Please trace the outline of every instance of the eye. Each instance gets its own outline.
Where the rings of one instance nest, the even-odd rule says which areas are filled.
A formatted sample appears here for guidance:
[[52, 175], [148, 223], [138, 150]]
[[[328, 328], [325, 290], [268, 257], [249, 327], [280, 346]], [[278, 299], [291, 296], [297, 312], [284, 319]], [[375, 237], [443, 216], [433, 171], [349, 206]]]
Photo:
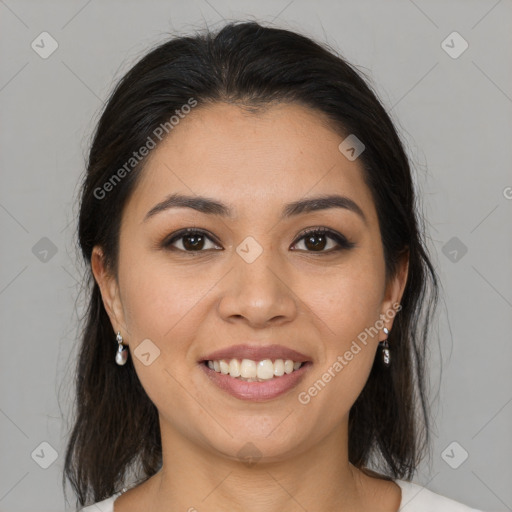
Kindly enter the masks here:
[[[301, 237], [292, 245], [292, 251], [294, 246], [304, 242], [305, 249], [299, 249], [307, 252], [330, 253], [354, 247], [355, 243], [349, 241], [342, 235], [336, 232], [326, 228], [311, 228], [302, 233]], [[168, 249], [191, 253], [203, 252], [214, 249], [219, 250], [223, 250], [213, 237], [206, 232], [195, 228], [185, 228], [171, 235], [171, 237], [164, 241], [162, 245]], [[329, 241], [332, 243], [329, 248]]]
[[[295, 245], [303, 241], [306, 252], [329, 253], [351, 248], [355, 246], [355, 243], [349, 241], [342, 235], [326, 228], [311, 228], [302, 233], [302, 235], [294, 245]], [[329, 250], [324, 250], [329, 245], [328, 240], [334, 241], [334, 247], [329, 247]]]
[[[218, 248], [220, 247], [214, 243], [212, 238], [204, 231], [193, 228], [186, 228], [175, 233], [163, 243], [163, 247], [173, 250], [179, 250], [185, 252], [203, 252], [206, 250]], [[213, 247], [207, 247], [207, 240], [211, 243]], [[173, 245], [177, 242], [177, 246]]]

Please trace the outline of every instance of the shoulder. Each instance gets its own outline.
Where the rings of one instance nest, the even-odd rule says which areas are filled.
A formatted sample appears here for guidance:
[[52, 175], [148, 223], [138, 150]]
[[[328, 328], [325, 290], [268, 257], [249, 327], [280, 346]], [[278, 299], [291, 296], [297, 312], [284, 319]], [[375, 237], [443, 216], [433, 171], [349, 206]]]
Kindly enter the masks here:
[[402, 501], [398, 512], [431, 512], [434, 510], [437, 512], [483, 512], [455, 501], [449, 498], [442, 496], [431, 491], [426, 488], [414, 483], [401, 480], [395, 480], [395, 483], [400, 486], [402, 493]]
[[114, 502], [119, 495], [120, 497], [121, 491], [108, 498], [100, 502], [95, 503], [82, 509], [78, 512], [114, 512]]

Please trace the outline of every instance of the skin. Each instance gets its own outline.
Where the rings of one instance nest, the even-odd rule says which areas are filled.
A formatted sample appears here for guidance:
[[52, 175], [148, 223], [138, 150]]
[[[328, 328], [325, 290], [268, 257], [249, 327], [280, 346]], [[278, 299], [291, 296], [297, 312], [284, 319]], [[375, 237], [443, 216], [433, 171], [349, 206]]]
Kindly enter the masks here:
[[[103, 262], [101, 247], [93, 248], [92, 267], [115, 332], [121, 331], [141, 383], [158, 410], [162, 437], [163, 468], [146, 482], [124, 493], [115, 503], [115, 512], [187, 510], [210, 511], [222, 510], [280, 512], [335, 510], [398, 511], [401, 495], [397, 484], [367, 475], [348, 462], [348, 414], [369, 375], [379, 342], [387, 337], [382, 330], [306, 405], [299, 404], [297, 394], [308, 389], [348, 349], [357, 336], [401, 300], [407, 277], [408, 261], [404, 258], [395, 277], [386, 282], [383, 250], [376, 210], [358, 160], [350, 161], [337, 149], [343, 139], [318, 112], [296, 104], [279, 104], [255, 113], [231, 104], [218, 103], [194, 109], [151, 154], [137, 187], [123, 210], [117, 275], [109, 271]], [[267, 402], [248, 402], [231, 397], [213, 385], [198, 365], [199, 358], [215, 350], [250, 340], [257, 344], [283, 344], [308, 355], [313, 363], [304, 381], [288, 393]], [[169, 209], [144, 221], [145, 214], [170, 193], [178, 193], [211, 197], [234, 208], [233, 220], [184, 208]], [[367, 222], [348, 209], [332, 208], [279, 220], [284, 203], [334, 192], [350, 197], [363, 211]], [[338, 244], [329, 238], [326, 246], [315, 251], [307, 247], [301, 231], [311, 227], [328, 227], [356, 244], [353, 248], [327, 253]], [[174, 252], [159, 245], [172, 233], [187, 227], [204, 229], [220, 241], [205, 239], [202, 252], [185, 252], [183, 238], [174, 242]], [[264, 249], [261, 255], [249, 265], [235, 249], [249, 235]], [[147, 367], [134, 354], [135, 348], [147, 338], [159, 348], [161, 354]], [[262, 458], [249, 468], [236, 454], [248, 441], [256, 446]], [[393, 318], [383, 324], [391, 331]]]

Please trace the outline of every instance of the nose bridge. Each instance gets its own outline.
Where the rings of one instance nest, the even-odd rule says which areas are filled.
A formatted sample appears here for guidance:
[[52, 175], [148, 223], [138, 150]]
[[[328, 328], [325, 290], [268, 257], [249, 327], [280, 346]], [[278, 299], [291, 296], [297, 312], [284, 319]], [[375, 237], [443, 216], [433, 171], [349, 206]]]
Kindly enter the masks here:
[[[279, 287], [276, 281], [276, 270], [272, 270], [280, 267], [278, 256], [272, 246], [270, 236], [258, 236], [258, 240], [253, 236], [247, 236], [237, 247], [234, 256], [235, 273], [237, 274], [237, 281], [244, 287], [252, 287], [259, 293], [275, 293]], [[251, 290], [244, 290], [245, 293]]]
[[283, 271], [283, 266], [276, 251], [272, 248], [270, 236], [260, 236], [258, 241], [255, 236], [248, 236], [237, 245], [233, 254], [233, 271], [229, 280], [229, 284], [224, 291], [220, 306], [220, 312], [226, 318], [231, 316], [244, 317], [249, 323], [262, 324], [276, 317], [291, 319], [295, 314], [296, 307], [292, 292], [286, 284], [286, 279], [284, 275], [280, 276]]

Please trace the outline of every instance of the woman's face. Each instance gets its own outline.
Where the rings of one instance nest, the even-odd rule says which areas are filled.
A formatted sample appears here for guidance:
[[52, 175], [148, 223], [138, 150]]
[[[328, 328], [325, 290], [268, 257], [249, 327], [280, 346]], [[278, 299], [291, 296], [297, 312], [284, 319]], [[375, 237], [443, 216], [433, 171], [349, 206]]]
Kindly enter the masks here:
[[[349, 410], [362, 390], [370, 372], [379, 341], [386, 338], [381, 326], [391, 329], [396, 306], [401, 297], [406, 277], [406, 263], [397, 277], [386, 284], [383, 250], [376, 212], [369, 189], [363, 181], [361, 162], [348, 160], [337, 148], [344, 138], [327, 126], [322, 114], [295, 104], [282, 104], [254, 114], [233, 105], [220, 103], [194, 109], [150, 155], [140, 180], [122, 215], [117, 279], [108, 275], [102, 265], [100, 250], [94, 248], [93, 269], [115, 330], [123, 333], [141, 383], [159, 411], [163, 443], [184, 442], [233, 459], [248, 456], [277, 460], [319, 446], [323, 440], [346, 435]], [[347, 198], [340, 206], [293, 209], [287, 205], [333, 194]], [[195, 208], [165, 203], [173, 195], [190, 196], [191, 204], [203, 198], [225, 205], [231, 215], [225, 215], [219, 207]], [[252, 376], [256, 366], [257, 381], [244, 380], [209, 368], [207, 359], [225, 360], [217, 369]], [[304, 365], [290, 374], [287, 359]], [[186, 235], [172, 236], [186, 227], [200, 232]], [[324, 228], [329, 232], [303, 235], [310, 228]], [[112, 357], [116, 354], [113, 336]]]

